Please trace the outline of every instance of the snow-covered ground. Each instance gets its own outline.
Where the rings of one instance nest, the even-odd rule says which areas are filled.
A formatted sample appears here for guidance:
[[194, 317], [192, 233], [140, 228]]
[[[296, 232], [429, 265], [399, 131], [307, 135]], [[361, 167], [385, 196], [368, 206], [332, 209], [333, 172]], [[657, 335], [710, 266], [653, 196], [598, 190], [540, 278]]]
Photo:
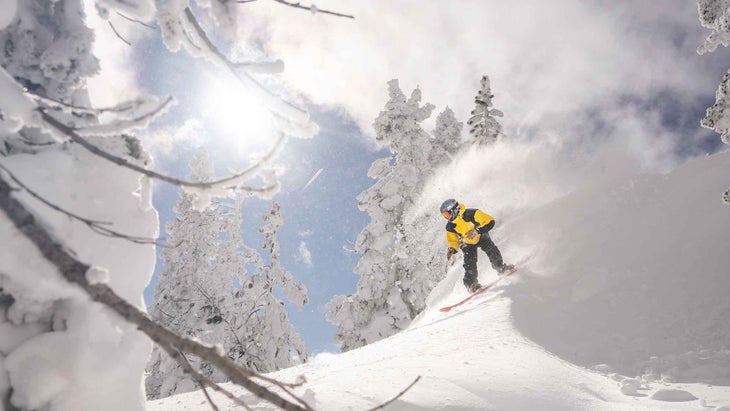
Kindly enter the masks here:
[[[730, 208], [719, 199], [730, 175], [730, 152], [693, 160], [668, 175], [644, 175], [604, 183], [570, 194], [506, 222], [494, 235], [508, 260], [519, 262], [520, 270], [496, 288], [447, 314], [437, 308], [467, 296], [460, 283], [462, 268], [454, 267], [429, 297], [429, 307], [405, 332], [345, 354], [320, 354], [307, 364], [275, 373], [271, 376], [289, 382], [306, 375], [307, 383], [295, 391], [317, 410], [365, 410], [391, 399], [420, 375], [422, 380], [388, 408], [395, 410], [625, 410], [644, 409], [669, 410], [730, 410]], [[199, 391], [148, 403], [149, 410], [159, 411], [211, 409]], [[275, 409], [250, 395], [234, 388], [255, 409]], [[482, 254], [480, 261], [482, 283], [495, 277]], [[232, 402], [213, 394], [221, 409], [234, 409]]]

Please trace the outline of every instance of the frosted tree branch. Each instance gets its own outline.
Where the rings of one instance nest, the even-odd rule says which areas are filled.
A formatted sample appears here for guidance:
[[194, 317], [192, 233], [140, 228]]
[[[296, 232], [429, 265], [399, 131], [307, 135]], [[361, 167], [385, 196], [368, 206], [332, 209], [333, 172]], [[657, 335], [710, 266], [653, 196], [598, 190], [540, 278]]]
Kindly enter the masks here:
[[220, 411], [216, 404], [214, 403], [212, 399], [208, 393], [206, 386], [202, 385], [201, 388], [207, 400], [213, 409], [215, 411]]
[[309, 123], [309, 115], [306, 111], [287, 102], [275, 95], [260, 83], [250, 76], [247, 70], [238, 70], [236, 69], [242, 67], [231, 61], [214, 45], [205, 31], [200, 25], [191, 9], [187, 6], [184, 10], [185, 21], [192, 31], [187, 34], [196, 36], [190, 40], [199, 40], [193, 43], [203, 43], [198, 45], [206, 52], [205, 56], [226, 68], [249, 90], [253, 92], [256, 96], [271, 112], [296, 124], [304, 131]]
[[132, 22], [137, 23], [141, 25], [150, 29], [154, 29], [156, 28], [142, 21], [128, 16], [116, 10], [116, 14], [125, 19]]
[[136, 325], [139, 330], [164, 349], [186, 353], [196, 356], [216, 367], [234, 383], [243, 387], [258, 397], [284, 410], [307, 410], [250, 380], [257, 374], [241, 367], [228, 358], [219, 354], [214, 347], [206, 346], [194, 340], [178, 335], [153, 321], [148, 315], [129, 303], [114, 292], [110, 287], [103, 283], [90, 283], [86, 275], [91, 267], [79, 261], [69, 253], [61, 243], [54, 239], [21, 202], [12, 197], [12, 187], [0, 176], [0, 208], [18, 230], [30, 240], [41, 254], [51, 263], [56, 266], [59, 272], [67, 281], [80, 287], [92, 300], [105, 306], [127, 321]]
[[108, 21], [108, 23], [110, 27], [117, 37], [123, 42], [129, 46], [131, 46], [131, 43], [122, 37], [121, 35], [116, 29], [111, 21]]
[[[25, 94], [37, 103], [55, 111], [62, 111], [77, 116], [84, 115], [96, 116], [107, 113], [124, 117], [131, 115], [141, 108], [157, 100], [156, 99], [141, 97], [126, 101], [110, 107], [94, 108], [74, 105], [59, 101], [48, 97], [42, 96], [26, 91]], [[157, 110], [151, 110], [158, 112], [167, 105], [173, 102], [172, 97], [168, 97]]]
[[168, 247], [154, 239], [121, 233], [104, 226], [112, 223], [89, 219], [64, 209], [46, 199], [30, 188], [16, 177], [8, 168], [0, 163], [0, 169], [4, 171], [10, 178], [14, 182], [30, 195], [48, 207], [86, 225], [93, 231], [108, 237], [123, 239], [138, 244], [153, 244], [159, 246]]
[[92, 153], [113, 163], [156, 179], [179, 186], [203, 189], [235, 189], [254, 194], [266, 195], [279, 188], [276, 183], [260, 188], [237, 186], [238, 183], [251, 178], [262, 170], [272, 159], [282, 145], [285, 138], [281, 135], [270, 152], [250, 168], [244, 171], [213, 182], [192, 182], [164, 175], [145, 168], [127, 160], [109, 153], [97, 147], [81, 136], [72, 128], [62, 123], [41, 109], [40, 111], [42, 120], [55, 130], [69, 137], [71, 141], [80, 145]]
[[154, 109], [133, 118], [114, 122], [106, 124], [93, 125], [81, 128], [77, 128], [75, 130], [84, 135], [116, 135], [128, 130], [136, 128], [144, 128], [153, 120], [158, 116], [162, 114], [167, 107], [175, 101], [172, 97], [169, 97]]
[[201, 388], [209, 403], [214, 410], [218, 411], [218, 407], [217, 407], [208, 393], [206, 387], [210, 387], [217, 391], [222, 393], [227, 397], [242, 406], [247, 410], [251, 410], [245, 403], [217, 384], [196, 371], [189, 362], [184, 353], [178, 351], [171, 353], [168, 351], [168, 355], [181, 365], [184, 371], [190, 375], [198, 384]]
[[274, 0], [275, 2], [291, 7], [310, 11], [313, 13], [320, 13], [332, 15], [347, 18], [354, 19], [355, 17], [351, 15], [344, 14], [336, 12], [320, 9], [313, 5], [308, 7], [300, 4], [299, 2], [295, 3], [284, 0]]

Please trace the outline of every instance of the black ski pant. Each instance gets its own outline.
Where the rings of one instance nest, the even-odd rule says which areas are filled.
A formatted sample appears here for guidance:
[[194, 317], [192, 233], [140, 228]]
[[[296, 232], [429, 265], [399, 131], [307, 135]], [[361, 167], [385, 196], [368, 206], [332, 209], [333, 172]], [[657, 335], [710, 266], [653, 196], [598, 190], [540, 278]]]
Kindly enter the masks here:
[[463, 266], [465, 270], [465, 274], [463, 280], [464, 284], [468, 287], [473, 283], [477, 281], [478, 276], [477, 263], [478, 259], [477, 254], [478, 249], [481, 248], [487, 255], [493, 268], [498, 271], [503, 265], [503, 259], [499, 250], [487, 233], [481, 234], [480, 241], [476, 244], [463, 244], [461, 248], [464, 254]]

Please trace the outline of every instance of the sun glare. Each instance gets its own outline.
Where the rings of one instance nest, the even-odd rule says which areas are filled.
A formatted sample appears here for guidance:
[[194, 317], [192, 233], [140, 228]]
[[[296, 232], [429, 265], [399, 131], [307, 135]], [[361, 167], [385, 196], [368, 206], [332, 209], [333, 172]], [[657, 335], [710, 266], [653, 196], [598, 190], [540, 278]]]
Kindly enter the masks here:
[[226, 79], [209, 77], [205, 83], [201, 101], [201, 114], [205, 122], [209, 123], [209, 127], [222, 137], [232, 142], [234, 146], [240, 150], [254, 150], [273, 140], [273, 128], [271, 115], [261, 102], [257, 101], [255, 97], [237, 81], [226, 76]]

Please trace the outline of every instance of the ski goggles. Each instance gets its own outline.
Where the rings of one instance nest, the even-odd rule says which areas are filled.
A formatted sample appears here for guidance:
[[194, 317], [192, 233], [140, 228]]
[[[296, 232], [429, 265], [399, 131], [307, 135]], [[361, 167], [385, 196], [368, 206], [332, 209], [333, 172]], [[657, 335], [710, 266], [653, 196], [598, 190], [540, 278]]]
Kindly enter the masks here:
[[443, 217], [450, 221], [458, 215], [458, 206], [457, 206], [442, 212]]

